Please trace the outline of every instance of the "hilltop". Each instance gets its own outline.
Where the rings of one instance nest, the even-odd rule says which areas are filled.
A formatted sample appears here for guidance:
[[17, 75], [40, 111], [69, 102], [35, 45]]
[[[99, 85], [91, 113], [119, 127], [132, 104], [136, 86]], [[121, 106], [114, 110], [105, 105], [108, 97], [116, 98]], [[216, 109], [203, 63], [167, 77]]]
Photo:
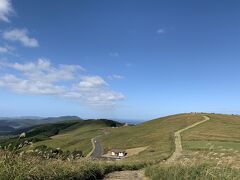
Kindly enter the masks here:
[[115, 129], [108, 129], [108, 134], [101, 136], [101, 140], [104, 148], [105, 153], [110, 150], [114, 148], [125, 149], [129, 149], [141, 147], [147, 147], [147, 149], [135, 156], [127, 158], [126, 160], [133, 161], [142, 161], [151, 163], [155, 162], [159, 162], [169, 157], [174, 150], [174, 132], [185, 127], [197, 122], [201, 121], [203, 118], [201, 114], [178, 114], [169, 116], [148, 121], [138, 125], [134, 126], [126, 126]]
[[[36, 125], [26, 129], [26, 138], [21, 139], [21, 141], [30, 140], [35, 143], [31, 145], [21, 148], [20, 151], [27, 151], [38, 147], [45, 146], [53, 148], [59, 148], [64, 151], [73, 152], [77, 150], [81, 151], [83, 156], [81, 159], [68, 166], [69, 170], [73, 168], [79, 170], [75, 174], [83, 173], [79, 167], [78, 162], [83, 160], [83, 162], [88, 168], [87, 172], [96, 177], [101, 177], [109, 172], [123, 170], [136, 170], [148, 166], [146, 170], [146, 175], [154, 179], [171, 179], [177, 176], [191, 177], [200, 176], [209, 179], [208, 168], [215, 177], [239, 177], [235, 170], [231, 166], [227, 167], [223, 167], [219, 165], [219, 159], [227, 163], [230, 159], [234, 166], [240, 167], [240, 160], [239, 156], [240, 144], [239, 140], [240, 136], [239, 130], [240, 126], [240, 116], [236, 115], [211, 114], [201, 113], [190, 113], [188, 114], [178, 114], [151, 120], [134, 126], [126, 126], [123, 124], [115, 121], [102, 119], [96, 120], [79, 120], [63, 121], [55, 123]], [[123, 149], [130, 153], [120, 161], [114, 162], [107, 162], [100, 159], [92, 161], [88, 158], [84, 158], [94, 149], [90, 141], [97, 136], [105, 154], [112, 149]], [[136, 171], [127, 171], [127, 175], [136, 177], [144, 172]], [[5, 144], [16, 142], [20, 142], [17, 138], [5, 140]], [[172, 159], [172, 154], [175, 152], [176, 148], [180, 151], [176, 157]], [[48, 160], [48, 168], [52, 168], [52, 163], [56, 160]], [[217, 163], [222, 171], [214, 171]], [[178, 145], [176, 147], [176, 139], [182, 138]], [[137, 149], [142, 149], [136, 153], [131, 153]], [[107, 177], [116, 177], [114, 174]], [[117, 176], [122, 176], [120, 171]], [[89, 165], [85, 160], [90, 161]], [[65, 165], [61, 165], [61, 168], [65, 167]], [[40, 169], [45, 167], [39, 166]], [[167, 160], [171, 157], [171, 161]]]

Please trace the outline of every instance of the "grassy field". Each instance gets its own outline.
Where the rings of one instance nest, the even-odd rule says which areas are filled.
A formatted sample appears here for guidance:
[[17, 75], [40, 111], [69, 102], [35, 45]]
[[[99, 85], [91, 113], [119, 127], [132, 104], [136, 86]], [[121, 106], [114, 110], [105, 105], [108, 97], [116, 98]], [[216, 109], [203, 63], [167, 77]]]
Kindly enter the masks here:
[[104, 134], [104, 128], [108, 128], [110, 126], [116, 124], [111, 124], [111, 122], [109, 121], [97, 120], [99, 121], [88, 120], [90, 121], [84, 121], [68, 128], [62, 131], [57, 135], [56, 136], [52, 136], [51, 139], [34, 143], [34, 147], [41, 145], [46, 145], [49, 147], [56, 148], [60, 148], [65, 151], [67, 150], [72, 151], [77, 150], [81, 150], [85, 156], [90, 152], [92, 148], [91, 139], [94, 137]]
[[148, 146], [146, 150], [135, 156], [129, 157], [123, 160], [126, 161], [135, 161], [133, 162], [142, 161], [152, 163], [158, 162], [169, 157], [174, 150], [174, 143], [173, 136], [174, 132], [185, 127], [190, 125], [196, 122], [203, 120], [202, 115], [198, 114], [178, 114], [180, 115], [175, 115], [157, 119], [150, 121], [144, 123], [136, 126], [132, 126], [109, 129], [108, 133], [100, 138], [101, 139], [105, 152], [114, 148], [126, 149], [139, 147], [143, 147]]
[[197, 163], [195, 164], [191, 164], [185, 165], [181, 164], [163, 165], [165, 164], [152, 166], [147, 168], [145, 172], [146, 176], [152, 179], [153, 180], [215, 180], [240, 179], [240, 175], [239, 170], [231, 167], [230, 166], [205, 163]]
[[65, 161], [58, 159], [51, 159], [47, 160], [39, 157], [29, 155], [25, 155], [21, 156], [14, 154], [11, 152], [4, 151], [0, 151], [0, 179], [6, 180], [9, 179], [37, 179], [35, 180], [46, 179], [59, 180], [72, 179], [87, 180], [102, 179], [105, 174], [115, 171], [129, 170], [133, 170], [141, 168], [133, 164], [117, 164], [113, 162], [108, 163], [101, 161], [94, 161], [82, 158], [83, 159], [69, 161]]
[[[59, 131], [57, 135], [53, 136], [49, 139], [39, 142], [34, 143], [34, 146], [45, 145], [55, 148], [59, 147], [64, 150], [81, 150], [85, 156], [91, 151], [92, 147], [90, 139], [94, 137], [99, 136], [105, 152], [114, 148], [125, 149], [145, 147], [148, 148], [136, 155], [125, 158], [121, 161], [113, 162], [94, 161], [82, 158], [78, 160], [73, 160], [69, 162], [57, 159], [44, 160], [38, 157], [33, 157], [26, 155], [22, 157], [12, 155], [8, 156], [0, 154], [0, 178], [13, 177], [23, 177], [26, 179], [65, 179], [69, 178], [84, 179], [92, 179], [101, 178], [106, 174], [113, 171], [126, 170], [136, 170], [147, 166], [145, 173], [151, 179], [178, 180], [197, 179], [201, 180], [210, 179], [240, 179], [240, 175], [238, 171], [240, 167], [240, 116], [212, 114], [179, 114], [157, 119], [140, 124], [136, 126], [124, 126], [116, 128], [110, 128], [115, 122], [101, 120], [96, 122], [91, 120], [77, 123], [70, 126]], [[195, 123], [203, 120], [203, 115], [210, 117], [210, 120], [193, 128], [187, 130], [181, 134], [184, 152], [180, 158], [175, 162], [171, 164], [166, 164], [161, 160], [168, 158], [174, 150], [174, 132]]]
[[211, 120], [198, 126], [191, 129], [190, 129], [182, 134], [183, 149], [188, 150], [196, 150], [194, 151], [203, 150], [208, 150], [210, 149], [216, 151], [227, 151], [229, 150], [240, 151], [240, 116], [231, 115], [213, 114], [209, 114], [206, 116], [210, 117]]

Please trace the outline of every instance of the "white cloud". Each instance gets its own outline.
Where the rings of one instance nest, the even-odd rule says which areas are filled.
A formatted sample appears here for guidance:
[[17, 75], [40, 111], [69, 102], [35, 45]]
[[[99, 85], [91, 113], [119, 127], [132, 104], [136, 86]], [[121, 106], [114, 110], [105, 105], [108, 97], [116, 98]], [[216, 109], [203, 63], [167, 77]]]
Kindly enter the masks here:
[[110, 89], [108, 84], [106, 83], [104, 79], [99, 76], [84, 76], [78, 84], [74, 84], [72, 88], [69, 92], [64, 95], [66, 97], [75, 98], [73, 99], [77, 98], [81, 99], [82, 102], [85, 102], [92, 105], [114, 105], [117, 101], [122, 100], [126, 97], [121, 93], [116, 92]]
[[0, 0], [0, 21], [10, 22], [9, 21], [9, 17], [13, 12], [12, 3], [11, 5], [11, 0]]
[[84, 72], [84, 70], [81, 66], [77, 65], [60, 65], [56, 66], [52, 65], [50, 61], [45, 59], [40, 59], [35, 62], [21, 63], [8, 63], [4, 62], [0, 63], [1, 67], [6, 69], [4, 70], [10, 69], [12, 73], [10, 74], [0, 74], [0, 87], [5, 88], [17, 93], [23, 94], [46, 95], [52, 95], [65, 98], [70, 98], [77, 101], [90, 105], [104, 106], [108, 105], [114, 105], [118, 101], [124, 99], [124, 95], [115, 91], [111, 90], [108, 84], [102, 77], [98, 76], [83, 76], [80, 74]]
[[113, 57], [119, 57], [121, 55], [117, 52], [110, 52], [109, 55]]
[[77, 85], [81, 88], [92, 88], [99, 87], [107, 85], [107, 83], [99, 76], [84, 76], [83, 78], [82, 76], [80, 83]]
[[0, 46], [0, 54], [7, 53], [8, 53], [12, 52], [14, 48], [13, 48], [9, 46]]
[[108, 79], [113, 80], [119, 80], [124, 79], [124, 76], [119, 75], [116, 74], [108, 76]]
[[65, 92], [65, 91], [64, 87], [53, 85], [54, 84], [39, 81], [35, 81], [35, 82], [28, 79], [22, 79], [18, 78], [14, 75], [10, 74], [8, 74], [1, 77], [0, 78], [0, 87], [5, 87], [15, 92], [25, 94], [32, 94], [49, 95], [53, 94], [54, 95], [60, 94]]
[[164, 34], [166, 32], [164, 28], [159, 28], [157, 31], [158, 34]]
[[25, 29], [14, 29], [12, 30], [3, 32], [3, 38], [7, 40], [12, 41], [20, 42], [23, 46], [28, 47], [34, 48], [39, 46], [39, 45], [38, 41], [34, 38], [30, 38], [28, 35], [28, 31]]

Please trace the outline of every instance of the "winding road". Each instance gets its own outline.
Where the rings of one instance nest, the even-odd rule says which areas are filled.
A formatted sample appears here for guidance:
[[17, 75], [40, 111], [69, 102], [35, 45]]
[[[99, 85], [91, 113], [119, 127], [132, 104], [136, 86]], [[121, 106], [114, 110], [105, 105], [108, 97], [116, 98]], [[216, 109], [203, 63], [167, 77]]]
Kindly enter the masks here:
[[210, 118], [206, 116], [202, 116], [204, 117], [204, 120], [201, 121], [193, 124], [189, 126], [188, 126], [185, 128], [175, 132], [174, 134], [175, 140], [175, 150], [173, 154], [166, 160], [166, 163], [171, 163], [175, 161], [179, 156], [181, 156], [183, 150], [182, 148], [181, 133], [187, 130], [203, 123], [209, 120], [210, 120]]
[[95, 158], [101, 158], [101, 157], [103, 153], [103, 149], [99, 139], [96, 137], [92, 139], [93, 149], [92, 153], [91, 153], [90, 157]]

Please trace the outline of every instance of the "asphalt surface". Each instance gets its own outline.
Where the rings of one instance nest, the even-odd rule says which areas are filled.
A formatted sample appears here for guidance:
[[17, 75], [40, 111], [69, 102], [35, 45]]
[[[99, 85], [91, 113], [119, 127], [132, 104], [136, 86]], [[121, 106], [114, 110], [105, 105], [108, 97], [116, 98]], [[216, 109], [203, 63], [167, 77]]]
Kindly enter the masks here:
[[101, 157], [103, 154], [103, 149], [101, 145], [100, 140], [98, 138], [94, 138], [93, 140], [94, 146], [95, 147], [91, 155], [91, 157], [96, 158], [101, 158]]

